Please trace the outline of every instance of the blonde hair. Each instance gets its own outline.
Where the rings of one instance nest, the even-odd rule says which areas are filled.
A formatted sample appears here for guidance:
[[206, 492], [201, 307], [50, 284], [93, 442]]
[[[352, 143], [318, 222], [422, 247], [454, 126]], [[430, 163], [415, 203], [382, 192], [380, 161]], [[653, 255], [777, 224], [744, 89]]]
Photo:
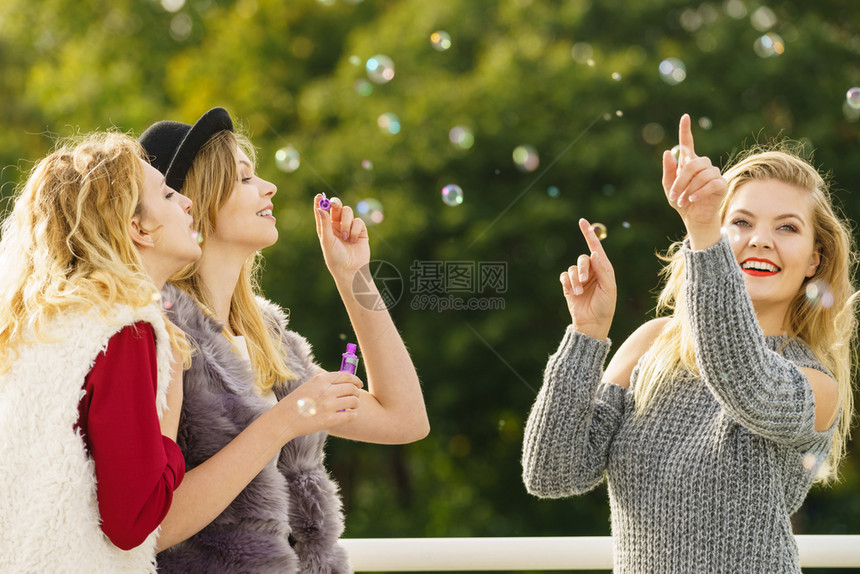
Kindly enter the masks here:
[[[193, 200], [192, 213], [205, 249], [205, 242], [215, 230], [217, 214], [232, 193], [239, 176], [236, 154], [240, 148], [255, 165], [255, 151], [250, 141], [244, 134], [223, 130], [212, 136], [197, 154], [183, 184], [182, 193]], [[245, 261], [231, 300], [228, 322], [236, 334], [245, 336], [252, 367], [256, 377], [255, 383], [260, 393], [266, 393], [276, 384], [298, 378], [287, 366], [284, 351], [279, 349], [274, 335], [281, 329], [273, 320], [264, 316], [256, 300], [259, 289], [257, 280], [262, 255], [257, 251]], [[210, 296], [199, 272], [199, 261], [186, 267], [171, 278], [171, 283], [193, 296], [203, 310], [214, 317]]]
[[[840, 416], [829, 457], [819, 474], [821, 481], [833, 478], [844, 455], [853, 417], [852, 369], [856, 359], [857, 323], [855, 312], [857, 291], [852, 281], [857, 257], [850, 228], [834, 209], [827, 183], [814, 167], [782, 145], [770, 149], [758, 147], [748, 151], [723, 173], [729, 188], [721, 206], [721, 218], [725, 218], [726, 212], [738, 189], [747, 182], [773, 179], [808, 191], [811, 202], [815, 244], [820, 253], [820, 262], [812, 278], [808, 278], [791, 303], [786, 322], [791, 336], [804, 341], [834, 378], [838, 388]], [[684, 261], [680, 242], [676, 242], [661, 259], [667, 262], [660, 273], [666, 282], [658, 298], [657, 313], [671, 311], [671, 319], [643, 358], [634, 394], [637, 413], [641, 414], [653, 403], [666, 383], [683, 371], [697, 375], [698, 371], [689, 320], [685, 313], [684, 290]], [[807, 299], [805, 287], [815, 280], [828, 289], [833, 298], [832, 305], [815, 304]]]
[[[62, 144], [33, 168], [22, 189], [18, 191], [11, 214], [2, 222], [0, 248], [0, 374], [8, 371], [18, 355], [18, 345], [47, 341], [45, 327], [60, 314], [98, 309], [101, 317], [106, 320], [112, 307], [120, 303], [133, 308], [147, 307], [160, 298], [159, 292], [145, 271], [139, 254], [129, 234], [128, 223], [142, 211], [141, 197], [144, 175], [142, 163], [143, 150], [135, 140], [121, 133], [106, 132], [90, 134], [79, 141]], [[190, 348], [182, 333], [164, 318], [171, 342], [181, 353], [185, 362], [190, 362]]]

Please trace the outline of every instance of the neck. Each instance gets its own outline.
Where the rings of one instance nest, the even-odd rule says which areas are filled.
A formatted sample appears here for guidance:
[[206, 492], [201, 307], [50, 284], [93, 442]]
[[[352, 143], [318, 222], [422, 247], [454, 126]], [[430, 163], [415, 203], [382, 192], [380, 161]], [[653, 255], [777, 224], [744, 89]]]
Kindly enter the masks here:
[[232, 329], [229, 323], [229, 317], [232, 298], [245, 262], [249, 256], [216, 242], [208, 242], [201, 258], [198, 272], [212, 308], [211, 309], [217, 319], [232, 333]]
[[144, 251], [139, 251], [141, 262], [145, 272], [159, 291], [163, 288], [171, 273], [162, 265], [158, 265], [154, 260], [148, 256], [148, 252]]
[[790, 334], [788, 326], [788, 309], [783, 305], [772, 307], [761, 308], [754, 305], [755, 311], [759, 325], [763, 332], [764, 336], [778, 336]]

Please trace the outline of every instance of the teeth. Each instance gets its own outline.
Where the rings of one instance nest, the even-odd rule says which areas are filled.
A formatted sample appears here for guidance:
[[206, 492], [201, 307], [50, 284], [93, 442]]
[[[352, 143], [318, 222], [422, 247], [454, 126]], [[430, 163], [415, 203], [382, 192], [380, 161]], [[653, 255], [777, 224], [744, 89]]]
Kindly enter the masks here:
[[772, 264], [760, 261], [747, 261], [742, 264], [742, 269], [752, 269], [761, 271], [772, 272], [778, 272], [779, 268]]
[[270, 209], [264, 209], [256, 214], [256, 215], [261, 217], [270, 216], [272, 215], [272, 210]]

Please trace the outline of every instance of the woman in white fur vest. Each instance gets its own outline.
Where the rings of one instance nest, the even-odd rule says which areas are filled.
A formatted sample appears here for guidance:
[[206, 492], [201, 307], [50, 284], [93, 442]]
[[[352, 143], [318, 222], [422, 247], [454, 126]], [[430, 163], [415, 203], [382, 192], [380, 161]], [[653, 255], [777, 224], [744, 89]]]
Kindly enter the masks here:
[[[234, 133], [232, 121], [223, 108], [214, 108], [192, 125], [165, 121], [152, 125], [140, 139], [167, 181], [194, 200], [194, 212], [204, 244], [201, 260], [173, 279], [163, 295], [172, 302], [171, 317], [189, 335], [195, 350], [191, 367], [185, 376], [183, 412], [178, 441], [185, 455], [188, 473], [162, 526], [161, 548], [176, 544], [158, 555], [159, 572], [185, 574], [246, 572], [288, 574], [346, 573], [352, 570], [344, 550], [337, 542], [344, 525], [338, 489], [323, 465], [323, 447], [327, 434], [369, 442], [395, 444], [419, 440], [430, 431], [417, 373], [387, 309], [365, 308], [352, 292], [353, 279], [370, 260], [368, 236], [364, 223], [336, 199], [331, 199], [330, 212], [319, 208], [320, 195], [306, 208], [313, 209], [325, 262], [335, 281], [361, 347], [367, 375], [367, 391], [352, 373], [328, 373], [317, 365], [306, 339], [288, 329], [286, 316], [276, 305], [255, 296], [253, 284], [260, 251], [278, 240], [274, 206], [275, 186], [254, 173], [253, 148], [245, 137]], [[300, 400], [313, 399], [314, 407], [306, 410], [300, 415]]]
[[163, 176], [144, 160], [143, 150], [134, 139], [118, 133], [91, 134], [76, 145], [62, 146], [35, 166], [3, 224], [0, 251], [0, 509], [0, 573], [154, 573], [158, 527], [171, 504], [173, 492], [182, 480], [186, 466], [175, 441], [181, 404], [182, 363], [189, 363], [190, 348], [182, 333], [164, 318], [159, 291], [171, 274], [199, 258], [201, 253], [190, 213], [191, 201], [166, 186]]

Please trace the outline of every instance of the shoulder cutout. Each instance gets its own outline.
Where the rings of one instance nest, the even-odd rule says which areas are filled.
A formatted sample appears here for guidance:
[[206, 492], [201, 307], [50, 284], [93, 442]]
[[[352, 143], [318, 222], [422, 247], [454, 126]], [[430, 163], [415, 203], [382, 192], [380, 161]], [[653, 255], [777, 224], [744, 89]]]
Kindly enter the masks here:
[[631, 374], [639, 360], [650, 347], [666, 326], [672, 320], [666, 316], [648, 321], [635, 330], [616, 351], [605, 371], [603, 381], [611, 382], [625, 388], [629, 387]]
[[814, 427], [816, 432], [823, 432], [829, 429], [837, 418], [839, 407], [839, 395], [837, 383], [828, 374], [816, 369], [805, 367], [799, 367], [808, 380], [813, 391], [815, 406], [815, 423]]

